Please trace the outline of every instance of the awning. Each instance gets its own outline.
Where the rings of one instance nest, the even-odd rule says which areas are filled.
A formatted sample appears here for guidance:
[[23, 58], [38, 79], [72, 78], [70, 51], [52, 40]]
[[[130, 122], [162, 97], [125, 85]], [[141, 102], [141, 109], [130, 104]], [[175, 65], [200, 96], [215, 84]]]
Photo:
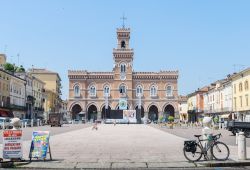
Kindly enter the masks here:
[[224, 114], [219, 117], [223, 118], [229, 118], [229, 115], [231, 114]]
[[0, 110], [0, 117], [14, 117], [12, 113], [12, 112], [4, 110]]

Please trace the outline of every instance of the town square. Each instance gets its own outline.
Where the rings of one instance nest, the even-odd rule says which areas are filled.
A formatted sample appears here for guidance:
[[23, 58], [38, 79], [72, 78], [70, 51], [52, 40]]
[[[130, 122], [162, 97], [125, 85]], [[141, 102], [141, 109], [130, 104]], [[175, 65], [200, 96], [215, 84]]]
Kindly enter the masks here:
[[129, 0], [125, 2], [113, 1], [47, 1], [16, 0], [12, 2], [0, 1], [3, 8], [0, 12], [0, 89], [0, 168], [35, 169], [250, 169], [250, 105], [249, 101], [250, 65], [249, 55], [250, 44], [249, 1], [243, 1], [164, 1], [135, 1]]

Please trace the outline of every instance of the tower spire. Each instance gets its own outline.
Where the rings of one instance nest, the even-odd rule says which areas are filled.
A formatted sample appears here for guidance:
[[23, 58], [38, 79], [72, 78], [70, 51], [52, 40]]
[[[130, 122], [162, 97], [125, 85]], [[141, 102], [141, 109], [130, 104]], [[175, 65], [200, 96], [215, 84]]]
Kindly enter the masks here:
[[124, 15], [123, 13], [123, 17], [119, 18], [123, 20], [123, 22], [122, 27], [125, 28], [125, 20], [127, 19]]

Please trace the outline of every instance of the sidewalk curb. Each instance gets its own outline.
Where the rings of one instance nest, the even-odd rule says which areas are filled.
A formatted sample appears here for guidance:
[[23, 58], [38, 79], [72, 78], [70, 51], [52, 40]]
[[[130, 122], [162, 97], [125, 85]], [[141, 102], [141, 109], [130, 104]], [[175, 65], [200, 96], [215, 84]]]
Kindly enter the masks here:
[[5, 161], [7, 162], [0, 162], [0, 168], [14, 168], [14, 163], [10, 161]]
[[195, 163], [206, 167], [229, 167], [244, 166], [250, 166], [250, 161], [236, 161], [238, 162], [234, 161], [229, 161], [231, 162], [209, 162], [199, 163]]

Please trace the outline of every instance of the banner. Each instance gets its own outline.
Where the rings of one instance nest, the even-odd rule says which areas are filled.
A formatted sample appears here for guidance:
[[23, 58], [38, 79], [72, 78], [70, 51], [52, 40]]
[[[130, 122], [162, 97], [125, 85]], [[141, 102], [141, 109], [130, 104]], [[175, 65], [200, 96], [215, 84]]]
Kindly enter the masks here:
[[131, 123], [137, 123], [136, 114], [136, 110], [123, 110], [123, 119], [125, 119], [129, 121]]
[[50, 135], [49, 131], [34, 131], [32, 135], [32, 138], [30, 152], [30, 158], [40, 158], [45, 159], [46, 157], [47, 152], [49, 145], [49, 139]]
[[3, 133], [3, 157], [4, 159], [19, 158], [21, 159], [22, 157], [22, 130], [4, 130]]
[[127, 99], [125, 98], [120, 98], [119, 101], [119, 110], [126, 110], [127, 108]]

